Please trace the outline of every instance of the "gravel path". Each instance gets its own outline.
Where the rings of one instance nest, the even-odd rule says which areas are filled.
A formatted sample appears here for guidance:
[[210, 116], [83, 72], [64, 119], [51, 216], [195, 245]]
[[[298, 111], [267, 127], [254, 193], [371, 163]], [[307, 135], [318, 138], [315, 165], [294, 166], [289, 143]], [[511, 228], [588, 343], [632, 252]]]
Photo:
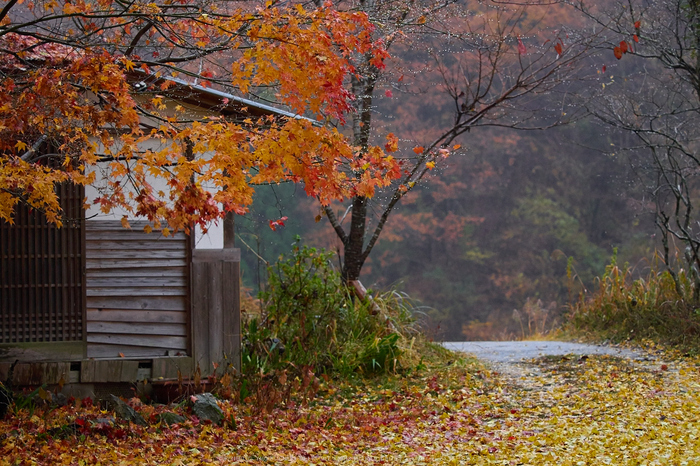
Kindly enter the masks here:
[[488, 342], [444, 342], [443, 346], [451, 350], [472, 354], [488, 364], [495, 373], [504, 379], [509, 386], [520, 389], [539, 391], [548, 391], [553, 382], [544, 380], [541, 364], [533, 364], [532, 359], [548, 356], [570, 356], [574, 358], [595, 355], [608, 355], [626, 358], [640, 362], [650, 360], [647, 356], [628, 349], [608, 346], [556, 341], [492, 341]]
[[474, 354], [477, 358], [491, 362], [500, 363], [517, 363], [527, 360], [544, 356], [560, 356], [572, 354], [580, 356], [585, 355], [598, 355], [605, 354], [634, 359], [642, 357], [642, 354], [626, 349], [613, 347], [558, 341], [496, 341], [492, 342], [448, 342], [442, 343], [446, 348], [457, 351]]

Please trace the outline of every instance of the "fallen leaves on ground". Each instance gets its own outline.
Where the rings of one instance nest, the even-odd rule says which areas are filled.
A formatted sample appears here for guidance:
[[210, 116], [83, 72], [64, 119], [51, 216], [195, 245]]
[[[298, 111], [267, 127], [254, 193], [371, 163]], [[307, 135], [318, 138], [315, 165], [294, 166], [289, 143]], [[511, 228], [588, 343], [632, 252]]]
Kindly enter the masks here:
[[497, 366], [488, 371], [475, 363], [454, 364], [444, 369], [379, 384], [327, 386], [310, 406], [298, 406], [257, 414], [248, 407], [221, 402], [227, 420], [222, 427], [201, 423], [183, 410], [186, 421], [170, 426], [159, 420], [164, 407], [144, 405], [136, 407], [150, 423], [144, 427], [113, 422], [111, 412], [93, 408], [66, 407], [32, 414], [25, 410], [0, 422], [0, 464], [254, 464], [374, 464], [431, 465], [450, 464], [547, 465], [643, 465], [698, 464], [700, 456], [699, 426], [700, 412], [700, 361], [685, 359], [641, 362], [605, 357], [542, 359], [525, 365], [511, 366], [502, 374]]

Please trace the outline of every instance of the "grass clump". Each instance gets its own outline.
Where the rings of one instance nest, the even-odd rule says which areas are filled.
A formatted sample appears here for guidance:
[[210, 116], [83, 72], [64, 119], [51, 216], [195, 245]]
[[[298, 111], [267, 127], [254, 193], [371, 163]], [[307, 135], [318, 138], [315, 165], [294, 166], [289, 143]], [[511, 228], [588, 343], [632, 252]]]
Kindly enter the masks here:
[[635, 278], [628, 264], [619, 267], [614, 254], [612, 260], [606, 268], [604, 275], [598, 279], [597, 287], [593, 290], [582, 292], [576, 302], [572, 303], [563, 331], [578, 336], [585, 336], [598, 340], [609, 340], [615, 342], [631, 341], [637, 343], [651, 341], [696, 353], [700, 348], [700, 307], [695, 296], [693, 279], [683, 270], [672, 273], [665, 269], [661, 270], [656, 260], [644, 276]]

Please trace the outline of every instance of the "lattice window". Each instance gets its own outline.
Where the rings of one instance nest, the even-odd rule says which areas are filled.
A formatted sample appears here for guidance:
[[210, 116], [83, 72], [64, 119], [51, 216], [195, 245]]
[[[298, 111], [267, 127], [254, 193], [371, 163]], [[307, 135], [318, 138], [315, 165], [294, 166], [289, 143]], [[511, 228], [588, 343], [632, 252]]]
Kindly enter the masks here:
[[59, 229], [47, 223], [43, 214], [22, 205], [16, 209], [14, 226], [0, 220], [0, 343], [68, 341], [80, 341], [83, 337], [83, 236], [84, 212], [83, 208], [84, 188], [70, 184], [56, 186], [64, 213], [63, 227]]

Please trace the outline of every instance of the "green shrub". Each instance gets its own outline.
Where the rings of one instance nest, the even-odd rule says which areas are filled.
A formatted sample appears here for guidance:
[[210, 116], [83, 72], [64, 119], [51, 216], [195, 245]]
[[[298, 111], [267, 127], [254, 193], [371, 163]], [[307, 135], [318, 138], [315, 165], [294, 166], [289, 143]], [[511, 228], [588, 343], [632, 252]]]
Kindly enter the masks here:
[[268, 289], [261, 294], [264, 310], [261, 316], [249, 319], [244, 327], [243, 374], [270, 373], [283, 370], [310, 370], [317, 374], [332, 374], [346, 377], [357, 372], [372, 373], [394, 370], [399, 366], [399, 341], [413, 331], [414, 320], [406, 300], [382, 298], [375, 300], [382, 312], [372, 311], [370, 304], [361, 302], [350, 295], [339, 274], [332, 266], [333, 254], [305, 246], [301, 246], [298, 239], [289, 258], [283, 257], [268, 270], [269, 276]]

